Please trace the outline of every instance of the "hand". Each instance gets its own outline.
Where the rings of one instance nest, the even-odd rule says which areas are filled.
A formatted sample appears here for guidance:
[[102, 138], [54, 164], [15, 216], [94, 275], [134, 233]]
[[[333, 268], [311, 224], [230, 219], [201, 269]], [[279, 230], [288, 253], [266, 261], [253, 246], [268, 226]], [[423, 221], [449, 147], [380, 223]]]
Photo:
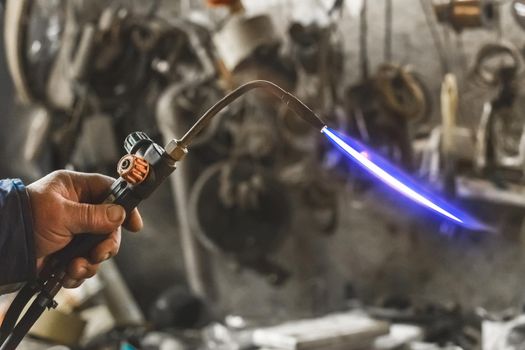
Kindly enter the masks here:
[[76, 288], [86, 279], [95, 275], [100, 263], [116, 255], [119, 249], [121, 238], [121, 225], [134, 232], [139, 231], [143, 226], [141, 217], [136, 208], [127, 219], [125, 209], [119, 205], [105, 204], [87, 204], [101, 202], [104, 198], [114, 180], [106, 176], [95, 174], [86, 174], [68, 171], [56, 171], [33, 183], [27, 187], [32, 209], [37, 265], [37, 270], [42, 267], [46, 257], [64, 248], [73, 238], [75, 234], [87, 233], [98, 234], [109, 234], [108, 238], [98, 245], [91, 253], [89, 258], [77, 258], [72, 261], [67, 270], [67, 280], [64, 286], [68, 288]]

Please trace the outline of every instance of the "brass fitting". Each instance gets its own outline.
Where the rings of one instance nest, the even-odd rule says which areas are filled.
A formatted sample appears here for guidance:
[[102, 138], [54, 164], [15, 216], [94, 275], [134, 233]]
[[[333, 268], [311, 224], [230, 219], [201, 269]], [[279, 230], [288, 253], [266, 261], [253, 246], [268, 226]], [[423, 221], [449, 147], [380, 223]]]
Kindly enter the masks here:
[[185, 157], [188, 152], [187, 148], [178, 140], [172, 140], [166, 145], [165, 149], [167, 153], [172, 159], [176, 161], [176, 162], [181, 160]]

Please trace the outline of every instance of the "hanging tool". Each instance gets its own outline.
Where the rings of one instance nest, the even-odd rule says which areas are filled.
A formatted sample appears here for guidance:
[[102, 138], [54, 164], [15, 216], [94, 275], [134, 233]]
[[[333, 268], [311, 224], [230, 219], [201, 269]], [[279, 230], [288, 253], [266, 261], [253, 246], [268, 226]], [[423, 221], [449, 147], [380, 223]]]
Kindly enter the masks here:
[[[477, 134], [478, 138], [478, 144], [476, 158], [476, 167], [481, 171], [492, 173], [498, 169], [512, 170], [523, 176], [525, 165], [525, 128], [522, 116], [519, 110], [519, 89], [518, 78], [523, 70], [524, 63], [517, 48], [508, 42], [486, 44], [478, 53], [474, 72], [485, 85], [498, 87], [498, 94], [492, 101], [485, 103]], [[499, 59], [497, 67], [489, 64], [496, 59]]]
[[[328, 128], [322, 120], [309, 108], [294, 96], [271, 82], [259, 80], [250, 82], [241, 86], [227, 95], [208, 110], [189, 130], [180, 140], [173, 139], [164, 148], [155, 143], [143, 132], [134, 132], [126, 138], [124, 147], [128, 153], [119, 162], [117, 167], [120, 178], [115, 181], [103, 203], [112, 203], [120, 205], [129, 213], [139, 204], [150, 196], [175, 169], [176, 163], [185, 157], [193, 140], [222, 110], [241, 96], [254, 89], [263, 89], [280, 99], [289, 108], [310, 125], [324, 134], [362, 167], [400, 193], [427, 208], [460, 225], [473, 229], [486, 228], [481, 223], [438, 197], [432, 197], [409, 177], [385, 160], [354, 140], [345, 137]], [[54, 298], [62, 287], [66, 279], [66, 269], [73, 259], [80, 256], [88, 256], [91, 251], [108, 236], [92, 235], [87, 233], [78, 236], [62, 250], [50, 256], [35, 281], [28, 282], [20, 291], [7, 312], [0, 328], [0, 350], [15, 350], [23, 338], [45, 310], [49, 308], [56, 308], [57, 304]], [[35, 299], [22, 316], [26, 306], [35, 295]]]
[[499, 15], [497, 5], [494, 0], [434, 0], [433, 5], [434, 11], [439, 22], [450, 25], [456, 32], [460, 32], [464, 29], [485, 27], [490, 29], [496, 27]]
[[445, 192], [450, 195], [455, 195], [455, 179], [456, 169], [454, 155], [456, 146], [455, 143], [455, 133], [457, 121], [457, 116], [459, 95], [457, 83], [455, 76], [449, 72], [444, 78], [441, 89], [441, 101], [442, 123], [442, 153], [444, 157], [444, 184]]

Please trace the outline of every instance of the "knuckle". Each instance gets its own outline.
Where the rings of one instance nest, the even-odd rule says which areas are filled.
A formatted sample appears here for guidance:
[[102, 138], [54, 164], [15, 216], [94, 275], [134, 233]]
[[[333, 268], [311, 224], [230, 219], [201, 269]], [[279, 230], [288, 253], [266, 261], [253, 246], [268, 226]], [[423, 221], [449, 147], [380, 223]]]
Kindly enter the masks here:
[[86, 205], [82, 206], [83, 210], [82, 211], [83, 219], [86, 224], [95, 228], [100, 227], [103, 222], [97, 214], [97, 212], [96, 208], [92, 205]]
[[68, 287], [71, 289], [77, 288], [81, 286], [80, 285], [84, 282], [84, 279], [78, 279], [80, 280], [76, 280], [72, 281], [70, 286]]
[[56, 178], [62, 176], [62, 175], [64, 171], [65, 170], [56, 170], [52, 172], [48, 175], [51, 177]]
[[55, 170], [49, 175], [53, 178], [59, 179], [63, 179], [67, 177], [70, 173], [70, 171], [66, 170]]

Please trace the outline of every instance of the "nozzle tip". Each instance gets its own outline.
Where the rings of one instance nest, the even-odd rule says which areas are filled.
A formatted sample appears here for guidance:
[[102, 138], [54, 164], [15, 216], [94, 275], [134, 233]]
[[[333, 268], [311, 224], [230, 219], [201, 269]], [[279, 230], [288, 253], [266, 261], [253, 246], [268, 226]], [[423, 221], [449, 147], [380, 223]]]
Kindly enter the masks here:
[[326, 125], [317, 114], [313, 111], [296, 97], [289, 93], [285, 93], [281, 98], [284, 103], [298, 116], [311, 125], [315, 128], [321, 131]]

